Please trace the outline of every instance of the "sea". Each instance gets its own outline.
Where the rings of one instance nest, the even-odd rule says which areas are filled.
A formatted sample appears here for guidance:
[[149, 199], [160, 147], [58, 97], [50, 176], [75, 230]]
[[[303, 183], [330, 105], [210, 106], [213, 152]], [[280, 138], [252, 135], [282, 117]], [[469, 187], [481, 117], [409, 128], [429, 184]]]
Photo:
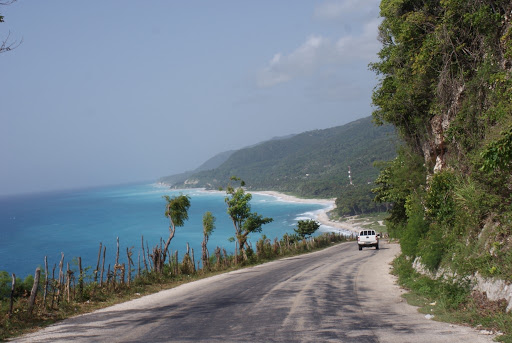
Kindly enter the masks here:
[[[178, 227], [169, 248], [173, 251], [178, 250], [180, 259], [185, 254], [187, 242], [193, 250], [197, 262], [200, 258], [203, 236], [202, 219], [205, 212], [210, 211], [216, 217], [216, 227], [209, 240], [208, 247], [211, 255], [217, 246], [225, 248], [228, 253], [233, 253], [236, 245], [228, 239], [235, 235], [232, 222], [228, 215], [225, 200], [225, 192], [215, 192], [198, 189], [172, 190], [165, 185], [153, 183], [143, 183], [76, 190], [0, 197], [0, 270], [23, 278], [32, 274], [39, 265], [44, 271], [44, 258], [47, 257], [50, 273], [53, 267], [59, 264], [63, 252], [65, 265], [70, 262], [70, 268], [77, 271], [77, 257], [81, 258], [83, 267], [92, 271], [96, 266], [100, 241], [106, 249], [106, 265], [114, 264], [118, 238], [120, 247], [120, 263], [127, 263], [126, 249], [132, 249], [136, 269], [141, 251], [141, 236], [150, 249], [160, 243], [160, 239], [167, 239], [169, 232], [169, 219], [164, 215], [166, 202], [163, 195], [172, 197], [182, 194], [190, 196], [189, 219], [183, 227]], [[267, 217], [273, 218], [273, 222], [263, 226], [263, 232], [251, 234], [249, 240], [254, 245], [264, 235], [272, 240], [293, 232], [298, 220], [316, 217], [319, 211], [325, 211], [327, 205], [319, 203], [286, 202], [277, 197], [255, 193], [251, 202], [252, 211]], [[330, 227], [321, 225], [318, 233], [333, 231]]]

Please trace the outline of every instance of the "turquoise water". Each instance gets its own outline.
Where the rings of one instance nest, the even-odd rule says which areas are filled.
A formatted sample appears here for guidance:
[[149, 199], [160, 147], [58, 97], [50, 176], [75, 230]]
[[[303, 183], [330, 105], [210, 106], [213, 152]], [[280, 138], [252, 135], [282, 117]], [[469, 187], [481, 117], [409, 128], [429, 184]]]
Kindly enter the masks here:
[[[196, 190], [175, 191], [156, 184], [137, 184], [61, 192], [5, 197], [0, 197], [0, 269], [21, 277], [34, 273], [35, 267], [44, 265], [44, 257], [47, 256], [50, 270], [60, 261], [61, 252], [65, 253], [65, 263], [69, 261], [73, 269], [73, 259], [81, 256], [83, 266], [95, 266], [100, 242], [107, 247], [106, 264], [114, 263], [116, 250], [116, 236], [120, 241], [120, 261], [126, 263], [126, 248], [134, 247], [132, 260], [137, 264], [137, 257], [141, 249], [141, 234], [149, 244], [150, 249], [168, 236], [169, 220], [164, 216], [165, 206], [163, 195], [175, 196], [181, 193], [191, 196], [191, 206], [189, 210], [189, 219], [183, 227], [178, 228], [170, 246], [173, 251], [178, 250], [181, 259], [185, 251], [187, 241], [195, 251], [196, 259], [199, 258], [203, 236], [202, 231], [202, 216], [207, 211], [211, 211], [216, 218], [216, 229], [209, 240], [208, 247], [211, 254], [217, 245], [232, 253], [235, 245], [227, 240], [234, 235], [233, 225], [226, 212], [225, 193]], [[276, 237], [281, 238], [285, 232], [292, 233], [298, 219], [314, 218], [315, 212], [324, 209], [326, 205], [285, 202], [271, 196], [254, 194], [251, 202], [252, 210], [264, 216], [273, 218], [274, 222], [264, 226], [262, 234], [272, 239]], [[252, 234], [250, 239], [254, 247], [261, 234]], [[329, 231], [329, 227], [321, 227], [321, 231]]]

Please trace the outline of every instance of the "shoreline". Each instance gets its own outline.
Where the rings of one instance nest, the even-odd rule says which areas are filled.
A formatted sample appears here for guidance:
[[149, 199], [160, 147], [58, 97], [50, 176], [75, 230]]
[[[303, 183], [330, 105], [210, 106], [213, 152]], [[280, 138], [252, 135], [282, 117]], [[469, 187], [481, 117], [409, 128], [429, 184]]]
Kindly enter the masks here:
[[[336, 207], [335, 202], [335, 198], [329, 199], [310, 199], [302, 198], [274, 191], [248, 191], [249, 193], [270, 196], [275, 198], [280, 201], [294, 203], [317, 204], [324, 205], [324, 208], [315, 212], [315, 220], [328, 229], [327, 232], [336, 232], [349, 234], [358, 233], [360, 228], [349, 222], [340, 222], [331, 220], [328, 215], [328, 212], [332, 210]], [[190, 188], [187, 190], [194, 189], [206, 192], [220, 192], [215, 190], [207, 190], [203, 188]], [[160, 186], [169, 187], [164, 183], [156, 183]]]
[[335, 199], [310, 199], [300, 198], [275, 191], [252, 191], [249, 193], [271, 196], [285, 202], [294, 202], [298, 203], [319, 204], [327, 206], [316, 213], [315, 219], [321, 224], [331, 229], [330, 231], [336, 232], [353, 233], [357, 233], [360, 229], [351, 223], [334, 221], [329, 218], [328, 212], [335, 208]]

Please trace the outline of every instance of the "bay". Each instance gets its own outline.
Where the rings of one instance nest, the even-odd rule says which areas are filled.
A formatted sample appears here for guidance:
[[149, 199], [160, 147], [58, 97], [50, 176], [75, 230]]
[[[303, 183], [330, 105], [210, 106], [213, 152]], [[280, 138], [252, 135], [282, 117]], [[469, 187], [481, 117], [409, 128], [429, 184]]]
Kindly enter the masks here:
[[[48, 193], [4, 197], [0, 197], [0, 269], [21, 277], [34, 273], [35, 267], [44, 265], [44, 256], [48, 257], [50, 272], [54, 265], [58, 265], [62, 252], [65, 256], [65, 263], [70, 262], [72, 268], [76, 270], [76, 257], [81, 256], [83, 266], [95, 267], [100, 242], [107, 247], [107, 263], [114, 264], [116, 251], [116, 237], [120, 240], [120, 263], [126, 263], [126, 248], [133, 248], [133, 259], [137, 267], [138, 255], [141, 251], [141, 238], [142, 234], [150, 249], [160, 243], [160, 238], [167, 239], [169, 222], [165, 215], [165, 201], [163, 195], [175, 196], [185, 194], [191, 196], [191, 206], [189, 212], [189, 219], [183, 227], [179, 227], [170, 247], [173, 251], [178, 250], [180, 259], [185, 252], [187, 241], [195, 252], [196, 262], [199, 258], [203, 236], [202, 217], [206, 211], [211, 211], [216, 218], [216, 228], [209, 241], [208, 246], [211, 254], [217, 245], [232, 254], [236, 245], [227, 240], [234, 235], [233, 225], [226, 211], [225, 192], [209, 192], [197, 189], [185, 190], [170, 190], [166, 186], [155, 184], [133, 184], [127, 185]], [[252, 210], [264, 216], [274, 218], [273, 222], [264, 226], [262, 234], [252, 234], [249, 239], [255, 247], [256, 242], [263, 234], [271, 239], [280, 238], [286, 233], [292, 233], [299, 219], [314, 218], [318, 212], [327, 209], [325, 204], [286, 202], [272, 196], [253, 193]], [[329, 227], [321, 226], [320, 231], [330, 231]]]

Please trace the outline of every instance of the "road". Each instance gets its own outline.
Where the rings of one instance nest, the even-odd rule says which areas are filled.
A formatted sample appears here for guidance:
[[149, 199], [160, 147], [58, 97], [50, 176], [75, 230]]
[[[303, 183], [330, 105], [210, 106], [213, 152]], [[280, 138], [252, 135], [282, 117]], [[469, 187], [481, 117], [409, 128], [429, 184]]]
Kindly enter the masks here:
[[205, 279], [67, 320], [38, 332], [19, 338], [16, 342], [239, 342], [390, 342], [394, 343], [407, 342], [462, 342], [467, 343], [492, 342], [491, 336], [482, 335], [473, 329], [429, 320], [414, 307], [407, 305], [400, 296], [401, 291], [389, 273], [389, 263], [399, 251], [398, 245], [381, 242], [381, 250], [365, 249], [358, 251], [356, 243], [351, 242], [331, 247], [322, 251], [281, 260]]

